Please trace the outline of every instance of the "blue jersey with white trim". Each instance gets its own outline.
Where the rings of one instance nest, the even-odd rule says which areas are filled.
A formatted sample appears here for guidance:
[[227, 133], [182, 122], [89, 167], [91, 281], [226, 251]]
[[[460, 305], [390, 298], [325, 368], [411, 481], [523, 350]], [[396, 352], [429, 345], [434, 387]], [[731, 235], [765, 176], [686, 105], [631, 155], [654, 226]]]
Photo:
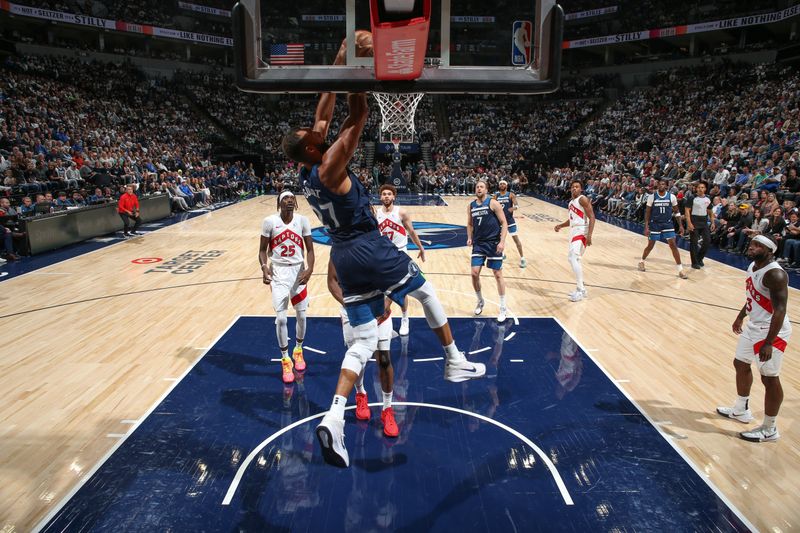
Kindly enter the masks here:
[[660, 228], [673, 227], [672, 221], [673, 213], [672, 194], [667, 191], [664, 196], [659, 195], [658, 192], [653, 193], [653, 197], [651, 209], [651, 213], [649, 222], [652, 226]]
[[333, 193], [324, 186], [319, 177], [318, 165], [314, 165], [310, 170], [303, 166], [300, 171], [300, 182], [309, 205], [326, 228], [334, 244], [338, 242], [348, 241], [369, 233], [378, 231], [378, 223], [370, 208], [370, 202], [368, 193], [354, 174], [348, 169], [347, 171], [351, 181], [351, 188], [346, 194], [340, 195]]
[[484, 201], [479, 203], [476, 199], [470, 203], [470, 209], [472, 220], [472, 231], [473, 241], [477, 242], [500, 241], [501, 225], [497, 217], [490, 207], [491, 198], [487, 197]]
[[508, 225], [513, 225], [515, 222], [513, 212], [509, 211], [513, 206], [513, 204], [510, 191], [507, 191], [504, 195], [498, 192], [495, 199], [498, 201], [503, 208], [505, 217]]

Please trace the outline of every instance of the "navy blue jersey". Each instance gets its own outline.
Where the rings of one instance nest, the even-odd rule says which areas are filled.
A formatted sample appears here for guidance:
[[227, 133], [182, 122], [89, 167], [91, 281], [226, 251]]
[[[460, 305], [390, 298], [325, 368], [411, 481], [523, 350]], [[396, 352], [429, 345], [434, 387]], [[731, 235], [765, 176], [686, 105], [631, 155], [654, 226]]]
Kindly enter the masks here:
[[501, 225], [495, 214], [490, 207], [491, 198], [487, 197], [481, 204], [476, 199], [470, 203], [470, 208], [472, 220], [473, 242], [485, 242], [500, 241]]
[[310, 171], [305, 167], [300, 168], [300, 182], [307, 200], [320, 221], [325, 225], [334, 244], [350, 240], [369, 233], [378, 231], [378, 223], [371, 211], [369, 197], [366, 191], [355, 175], [348, 170], [348, 174], [352, 183], [350, 191], [343, 195], [334, 194], [323, 185], [319, 177], [318, 165], [314, 165]]
[[673, 206], [672, 201], [673, 195], [667, 191], [663, 196], [659, 195], [656, 191], [648, 201], [648, 205], [651, 205], [651, 213], [649, 223], [655, 228], [672, 228]]
[[497, 193], [495, 200], [498, 201], [503, 208], [507, 223], [509, 226], [515, 223], [513, 214], [510, 210], [513, 206], [510, 190], [505, 193], [506, 194]]

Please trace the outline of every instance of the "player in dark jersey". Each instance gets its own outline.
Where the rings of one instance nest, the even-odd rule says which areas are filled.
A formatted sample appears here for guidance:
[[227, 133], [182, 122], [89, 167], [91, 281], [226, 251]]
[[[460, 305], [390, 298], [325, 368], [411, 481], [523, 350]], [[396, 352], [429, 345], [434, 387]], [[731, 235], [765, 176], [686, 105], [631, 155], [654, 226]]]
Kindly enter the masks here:
[[[310, 206], [327, 229], [332, 241], [331, 257], [343, 295], [347, 314], [354, 333], [354, 343], [346, 351], [331, 408], [316, 430], [325, 461], [336, 466], [349, 467], [349, 458], [344, 442], [344, 413], [346, 401], [362, 369], [377, 348], [378, 340], [377, 318], [384, 313], [384, 294], [400, 305], [407, 294], [421, 302], [428, 323], [441, 342], [446, 355], [445, 378], [456, 383], [485, 375], [485, 365], [471, 362], [457, 349], [444, 310], [431, 285], [408, 255], [397, 249], [391, 241], [380, 234], [377, 222], [371, 211], [368, 193], [347, 166], [358, 145], [369, 112], [366, 94], [347, 94], [349, 114], [343, 123], [336, 141], [330, 145], [325, 142], [335, 103], [335, 93], [325, 93], [320, 96], [313, 127], [293, 129], [283, 137], [282, 147], [287, 156], [301, 164], [300, 182]], [[370, 32], [356, 32], [357, 56], [372, 55]], [[345, 56], [344, 44], [335, 62], [342, 65]]]
[[471, 266], [472, 283], [477, 297], [477, 302], [474, 314], [481, 315], [484, 306], [484, 302], [481, 291], [480, 273], [484, 264], [493, 271], [497, 284], [500, 302], [500, 310], [497, 318], [497, 322], [504, 322], [506, 318], [505, 285], [502, 272], [503, 254], [508, 227], [503, 209], [499, 203], [487, 195], [487, 185], [485, 181], [480, 180], [475, 184], [476, 198], [468, 205], [467, 233], [468, 237], [467, 246], [472, 245]]
[[[646, 260], [657, 241], [665, 241], [669, 245], [676, 263], [678, 276], [683, 279], [689, 278], [682, 266], [680, 255], [676, 242], [676, 237], [673, 220], [673, 216], [680, 214], [676, 197], [667, 190], [667, 180], [662, 178], [658, 183], [657, 192], [648, 196], [645, 217], [645, 225], [644, 234], [650, 239], [643, 253], [638, 269], [644, 272], [646, 268]], [[684, 233], [681, 227], [681, 236]]]
[[495, 199], [503, 208], [504, 213], [508, 226], [508, 234], [512, 237], [520, 255], [520, 268], [525, 268], [527, 263], [523, 253], [523, 249], [521, 241], [517, 233], [517, 224], [514, 218], [514, 212], [518, 209], [517, 196], [508, 190], [508, 182], [504, 179], [499, 181], [498, 186], [498, 191], [495, 195]]

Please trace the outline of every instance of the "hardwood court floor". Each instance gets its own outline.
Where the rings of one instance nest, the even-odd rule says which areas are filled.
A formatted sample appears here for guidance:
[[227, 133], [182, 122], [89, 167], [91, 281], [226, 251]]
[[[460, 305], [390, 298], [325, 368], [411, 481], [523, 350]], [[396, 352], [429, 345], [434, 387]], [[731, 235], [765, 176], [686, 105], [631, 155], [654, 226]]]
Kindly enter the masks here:
[[[274, 211], [275, 197], [261, 197], [0, 283], [0, 324], [5, 340], [0, 366], [0, 386], [4, 392], [0, 413], [0, 530], [29, 531], [101, 460], [239, 314], [272, 314], [268, 290], [261, 284], [257, 253], [261, 218]], [[735, 393], [731, 360], [737, 339], [729, 327], [743, 302], [744, 272], [711, 260], [704, 271], [691, 271], [689, 280], [677, 279], [667, 245], [658, 244], [644, 274], [635, 269], [645, 238], [599, 221], [584, 263], [590, 299], [572, 304], [565, 297], [575, 284], [566, 258], [567, 233], [553, 233], [552, 226], [566, 217], [565, 209], [524, 197], [518, 221], [529, 267], [519, 270], [517, 252], [509, 238], [506, 272], [509, 308], [519, 316], [556, 316], [709, 479], [761, 530], [786, 531], [798, 528], [800, 512], [796, 504], [800, 481], [800, 377], [794, 341], [790, 343], [782, 377], [786, 396], [778, 423], [783, 437], [778, 443], [751, 444], [735, 437], [746, 426], [714, 416], [714, 406], [730, 403]], [[474, 304], [469, 275], [467, 247], [429, 252], [423, 271], [436, 287], [449, 315], [470, 315]], [[325, 277], [329, 247], [316, 245], [317, 267], [309, 287], [312, 316], [335, 316], [339, 310], [326, 292]], [[465, 224], [467, 198], [447, 198], [450, 207], [408, 207], [416, 221]], [[496, 290], [491, 276], [483, 277], [483, 292], [488, 301], [485, 313], [496, 313]], [[800, 322], [799, 291], [790, 289], [789, 314], [796, 326]], [[763, 416], [763, 387], [756, 381], [752, 394], [754, 415]], [[162, 263], [134, 264], [132, 259], [162, 257]], [[300, 212], [316, 221], [302, 198]], [[264, 346], [264, 357], [276, 357], [275, 347]], [[413, 302], [412, 315], [421, 316], [421, 309]]]

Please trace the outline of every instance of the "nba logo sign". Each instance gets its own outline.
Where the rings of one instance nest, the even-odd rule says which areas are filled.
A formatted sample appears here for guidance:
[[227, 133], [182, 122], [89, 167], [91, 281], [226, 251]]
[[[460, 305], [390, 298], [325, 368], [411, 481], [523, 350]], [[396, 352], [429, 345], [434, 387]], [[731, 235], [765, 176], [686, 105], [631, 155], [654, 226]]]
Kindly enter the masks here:
[[531, 60], [532, 24], [530, 21], [516, 21], [513, 23], [512, 40], [512, 65], [517, 66], [525, 66], [529, 64]]

